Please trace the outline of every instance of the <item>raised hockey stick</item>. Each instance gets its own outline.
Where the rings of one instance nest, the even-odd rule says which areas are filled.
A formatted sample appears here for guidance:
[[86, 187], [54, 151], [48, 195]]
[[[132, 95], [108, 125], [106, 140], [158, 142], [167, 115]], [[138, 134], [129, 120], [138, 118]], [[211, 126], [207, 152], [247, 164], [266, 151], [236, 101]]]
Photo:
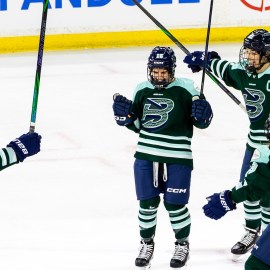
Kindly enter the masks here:
[[211, 24], [212, 14], [213, 4], [213, 0], [211, 0], [210, 5], [209, 17], [208, 22], [207, 32], [205, 48], [205, 57], [203, 69], [202, 74], [201, 88], [200, 92], [200, 96], [203, 96], [204, 85], [206, 69], [207, 69], [208, 55], [208, 49], [210, 34]]
[[[184, 53], [189, 54], [191, 54], [190, 53], [187, 48], [182, 45], [165, 27], [147, 11], [137, 0], [132, 0], [134, 4], [138, 6], [157, 26], [162, 30], [162, 32], [168, 36]], [[207, 69], [206, 68], [206, 73], [223, 91], [240, 107], [245, 113], [246, 111], [246, 110], [244, 106], [242, 104], [222, 83]]]
[[38, 99], [40, 82], [42, 64], [44, 45], [46, 28], [47, 16], [48, 10], [49, 0], [44, 0], [43, 3], [43, 8], [41, 26], [39, 42], [38, 54], [37, 61], [37, 65], [35, 79], [34, 89], [32, 105], [30, 128], [29, 132], [32, 133], [35, 131], [36, 116], [37, 110]]

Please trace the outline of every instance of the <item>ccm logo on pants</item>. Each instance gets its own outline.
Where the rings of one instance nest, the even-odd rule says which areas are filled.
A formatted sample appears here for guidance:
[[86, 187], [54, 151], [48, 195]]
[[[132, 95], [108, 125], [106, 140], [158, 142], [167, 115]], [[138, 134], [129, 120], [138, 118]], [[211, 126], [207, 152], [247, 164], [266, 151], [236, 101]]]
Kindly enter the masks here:
[[176, 193], [186, 193], [186, 189], [181, 189], [167, 188], [167, 192]]

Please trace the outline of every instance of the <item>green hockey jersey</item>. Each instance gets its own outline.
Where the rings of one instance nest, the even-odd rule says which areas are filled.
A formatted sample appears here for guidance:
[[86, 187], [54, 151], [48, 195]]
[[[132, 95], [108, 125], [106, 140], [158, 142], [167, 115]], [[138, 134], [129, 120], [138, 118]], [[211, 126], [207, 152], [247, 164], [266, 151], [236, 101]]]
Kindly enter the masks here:
[[137, 120], [132, 124], [126, 127], [132, 130], [139, 133], [139, 138], [135, 155], [135, 158], [166, 163], [175, 163], [184, 164], [193, 167], [193, 162], [191, 146], [191, 142], [193, 134], [193, 119], [191, 116], [192, 98], [199, 95], [198, 89], [192, 80], [184, 78], [177, 78], [164, 89], [155, 89], [152, 84], [147, 81], [139, 84], [136, 88], [133, 97], [133, 101], [132, 112], [137, 116]]
[[248, 74], [242, 67], [239, 63], [231, 63], [225, 60], [213, 59], [210, 65], [211, 69], [216, 76], [220, 78], [229, 86], [241, 91], [245, 102], [246, 108], [250, 122], [250, 128], [247, 141], [248, 146], [253, 149], [258, 147], [262, 143], [268, 142], [265, 136], [264, 124], [269, 115], [270, 109], [270, 68], [259, 74]]
[[252, 164], [245, 177], [244, 183], [239, 182], [232, 190], [231, 196], [233, 201], [237, 203], [245, 201], [245, 200], [254, 201], [260, 200], [262, 202], [266, 201], [268, 206], [270, 195], [270, 164], [269, 160], [270, 154], [270, 150], [268, 145], [260, 145], [254, 152], [252, 159]]
[[0, 149], [0, 171], [6, 168], [19, 162], [17, 158], [15, 153], [12, 148], [8, 147], [6, 148], [4, 148]]

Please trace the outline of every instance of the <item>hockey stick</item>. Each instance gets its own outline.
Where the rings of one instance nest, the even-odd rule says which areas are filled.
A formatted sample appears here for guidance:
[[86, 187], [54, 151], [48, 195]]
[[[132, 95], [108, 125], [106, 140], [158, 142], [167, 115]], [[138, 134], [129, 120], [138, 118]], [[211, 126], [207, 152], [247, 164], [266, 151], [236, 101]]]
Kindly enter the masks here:
[[[149, 13], [137, 0], [132, 0], [134, 4], [138, 6], [157, 26], [162, 30], [162, 32], [168, 36], [184, 53], [189, 54], [190, 54], [186, 47], [183, 46], [167, 29]], [[222, 83], [207, 69], [206, 68], [206, 73], [222, 90], [239, 106], [242, 110], [246, 112], [246, 110], [244, 106], [241, 103]]]
[[203, 95], [204, 83], [205, 79], [205, 75], [208, 59], [208, 49], [210, 33], [211, 25], [212, 14], [213, 4], [213, 0], [211, 0], [210, 5], [209, 17], [208, 22], [207, 32], [205, 48], [205, 56], [203, 69], [202, 74], [201, 88], [200, 93], [201, 98]]
[[37, 65], [35, 79], [34, 89], [32, 105], [30, 128], [29, 132], [32, 133], [35, 131], [36, 116], [37, 110], [38, 99], [40, 82], [42, 63], [43, 54], [45, 37], [46, 28], [47, 16], [48, 10], [49, 0], [44, 0], [43, 3], [43, 10], [42, 17], [40, 34], [39, 43], [38, 56], [37, 61]]

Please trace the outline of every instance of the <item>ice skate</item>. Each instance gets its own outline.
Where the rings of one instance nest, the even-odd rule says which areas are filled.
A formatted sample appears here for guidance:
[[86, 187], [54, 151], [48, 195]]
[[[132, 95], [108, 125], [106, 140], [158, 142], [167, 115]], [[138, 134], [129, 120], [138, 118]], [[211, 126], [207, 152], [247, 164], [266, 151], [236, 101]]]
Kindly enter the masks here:
[[186, 268], [186, 264], [188, 259], [189, 259], [189, 243], [186, 241], [180, 243], [179, 242], [175, 242], [175, 249], [174, 254], [170, 262], [170, 267], [173, 268], [181, 269], [181, 270]]
[[243, 259], [243, 255], [247, 254], [252, 248], [256, 242], [259, 236], [259, 231], [255, 229], [252, 229], [245, 227], [246, 232], [245, 233], [241, 240], [234, 245], [231, 249], [231, 252], [233, 255], [232, 261], [237, 261], [241, 260], [242, 257]]
[[142, 270], [150, 269], [151, 265], [151, 261], [153, 257], [154, 249], [154, 242], [152, 238], [150, 241], [146, 241], [143, 239], [142, 238], [141, 243], [139, 254], [135, 261], [135, 266], [139, 269], [144, 269]]

